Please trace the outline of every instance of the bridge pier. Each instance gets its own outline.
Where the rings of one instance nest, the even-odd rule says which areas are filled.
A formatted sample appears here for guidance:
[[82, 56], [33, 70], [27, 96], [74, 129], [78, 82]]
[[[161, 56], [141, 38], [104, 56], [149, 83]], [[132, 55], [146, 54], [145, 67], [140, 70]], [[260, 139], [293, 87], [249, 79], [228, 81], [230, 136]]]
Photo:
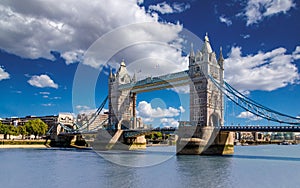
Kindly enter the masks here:
[[90, 143], [89, 143], [94, 150], [104, 151], [107, 150], [135, 150], [146, 149], [146, 140], [144, 135], [133, 137], [125, 138], [123, 130], [99, 130], [97, 135], [94, 141]]
[[178, 139], [176, 143], [176, 151], [178, 155], [226, 155], [234, 153], [234, 134], [231, 132], [220, 132], [217, 128], [205, 126], [204, 127], [200, 126], [183, 126], [179, 127], [178, 134]]
[[76, 136], [72, 135], [54, 135], [56, 136], [52, 136], [51, 139], [50, 146], [53, 147], [70, 147], [71, 144], [75, 142], [76, 138]]

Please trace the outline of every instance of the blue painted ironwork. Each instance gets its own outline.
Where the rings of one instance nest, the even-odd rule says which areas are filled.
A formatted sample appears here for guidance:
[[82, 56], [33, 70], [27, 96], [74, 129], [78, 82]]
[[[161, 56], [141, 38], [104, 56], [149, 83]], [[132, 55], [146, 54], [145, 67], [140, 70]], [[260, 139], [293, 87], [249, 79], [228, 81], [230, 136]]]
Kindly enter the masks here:
[[178, 72], [156, 77], [149, 77], [134, 83], [131, 83], [120, 85], [118, 89], [121, 90], [131, 90], [131, 92], [136, 93], [140, 93], [142, 92], [156, 90], [170, 88], [178, 86], [186, 85], [190, 82], [190, 78], [188, 72], [190, 71], [186, 71]]
[[247, 132], [300, 132], [300, 126], [223, 126], [215, 128], [221, 131], [238, 132], [238, 131]]
[[76, 123], [74, 123], [77, 128], [78, 131], [82, 130], [87, 129], [87, 127], [93, 123], [99, 115], [102, 110], [104, 107], [108, 99], [108, 95], [101, 104], [96, 111], [84, 124], [80, 125]]
[[262, 105], [258, 103], [247, 97], [235, 89], [226, 82], [224, 80], [224, 85], [223, 85], [218, 82], [210, 75], [208, 75], [208, 77], [220, 91], [224, 94], [232, 101], [239, 106], [257, 116], [270, 121], [292, 125], [300, 125], [300, 118], [295, 117], [278, 112]]
[[[77, 124], [78, 123], [73, 123], [73, 127], [75, 127], [75, 129], [73, 128], [71, 128], [64, 124], [59, 122], [58, 125], [60, 125], [63, 129], [64, 127], [65, 132], [59, 133], [62, 134], [70, 134], [74, 135], [78, 134], [95, 133], [101, 128], [108, 122], [108, 118], [92, 129], [88, 130], [88, 128], [96, 119], [97, 118], [104, 107], [108, 99], [108, 95], [101, 104], [96, 111], [92, 116], [92, 117], [88, 119], [88, 121], [81, 125]], [[51, 130], [53, 129], [51, 126]]]

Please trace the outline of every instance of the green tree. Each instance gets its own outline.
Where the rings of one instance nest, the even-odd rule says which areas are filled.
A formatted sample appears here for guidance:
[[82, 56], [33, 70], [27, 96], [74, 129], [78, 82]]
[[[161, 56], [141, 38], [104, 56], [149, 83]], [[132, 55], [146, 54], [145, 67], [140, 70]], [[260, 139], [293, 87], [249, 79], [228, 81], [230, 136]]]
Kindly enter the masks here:
[[9, 134], [9, 126], [7, 125], [3, 125], [5, 124], [0, 123], [0, 134], [4, 134], [4, 139], [7, 139], [7, 135]]
[[17, 127], [13, 126], [14, 125], [9, 125], [8, 128], [9, 129], [8, 134], [10, 135], [14, 135], [15, 136], [19, 135]]
[[42, 120], [38, 119], [32, 119], [34, 120], [29, 120], [29, 121], [25, 123], [26, 132], [30, 135], [35, 135], [35, 139], [38, 136], [44, 135], [48, 129], [48, 125], [43, 122]]
[[24, 136], [28, 134], [27, 130], [26, 132], [26, 127], [24, 126], [20, 126], [16, 127], [18, 128], [19, 135], [20, 133], [22, 135], [22, 139], [24, 139]]
[[153, 133], [154, 140], [155, 139], [162, 139], [162, 133], [160, 132], [157, 132]]

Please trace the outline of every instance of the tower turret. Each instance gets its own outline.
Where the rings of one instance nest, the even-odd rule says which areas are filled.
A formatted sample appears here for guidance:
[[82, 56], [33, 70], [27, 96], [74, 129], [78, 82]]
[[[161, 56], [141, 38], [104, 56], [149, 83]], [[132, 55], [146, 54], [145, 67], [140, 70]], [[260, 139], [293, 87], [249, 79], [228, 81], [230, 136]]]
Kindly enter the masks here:
[[219, 64], [221, 69], [224, 70], [224, 60], [222, 52], [222, 47], [220, 47], [220, 53], [218, 61], [218, 65]]
[[208, 54], [213, 52], [209, 41], [208, 34], [207, 32], [206, 35], [204, 38], [204, 44], [201, 51], [203, 52], [201, 53], [207, 53]]
[[193, 47], [193, 43], [191, 43], [190, 51], [189, 58], [189, 65], [190, 67], [193, 63], [194, 65], [195, 59], [195, 55]]

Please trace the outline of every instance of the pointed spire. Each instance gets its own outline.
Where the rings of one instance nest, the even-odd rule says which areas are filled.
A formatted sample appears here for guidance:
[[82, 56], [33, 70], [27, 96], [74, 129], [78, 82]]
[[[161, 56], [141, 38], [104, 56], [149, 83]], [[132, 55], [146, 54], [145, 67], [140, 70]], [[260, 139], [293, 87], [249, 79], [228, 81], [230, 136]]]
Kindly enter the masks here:
[[222, 47], [220, 47], [220, 53], [218, 61], [221, 62], [222, 61], [223, 63], [224, 59], [222, 52]]
[[193, 47], [193, 43], [191, 43], [190, 52], [190, 57], [194, 57], [195, 55]]
[[218, 61], [219, 66], [220, 64], [220, 66], [222, 70], [224, 66], [224, 58], [222, 52], [222, 47], [220, 47], [220, 53]]
[[113, 68], [110, 68], [110, 72], [109, 77], [110, 79], [113, 78], [112, 69]]
[[126, 67], [126, 65], [124, 60], [123, 58], [120, 64], [120, 66], [122, 66]]
[[202, 52], [207, 53], [212, 53], [213, 52], [209, 41], [208, 34], [207, 32], [206, 35], [204, 38], [204, 43], [202, 48]]
[[208, 33], [209, 32], [206, 32], [205, 41], [205, 42], [209, 42]]
[[137, 78], [136, 80], [136, 74], [134, 70], [134, 74], [132, 78], [132, 82], [136, 82]]

